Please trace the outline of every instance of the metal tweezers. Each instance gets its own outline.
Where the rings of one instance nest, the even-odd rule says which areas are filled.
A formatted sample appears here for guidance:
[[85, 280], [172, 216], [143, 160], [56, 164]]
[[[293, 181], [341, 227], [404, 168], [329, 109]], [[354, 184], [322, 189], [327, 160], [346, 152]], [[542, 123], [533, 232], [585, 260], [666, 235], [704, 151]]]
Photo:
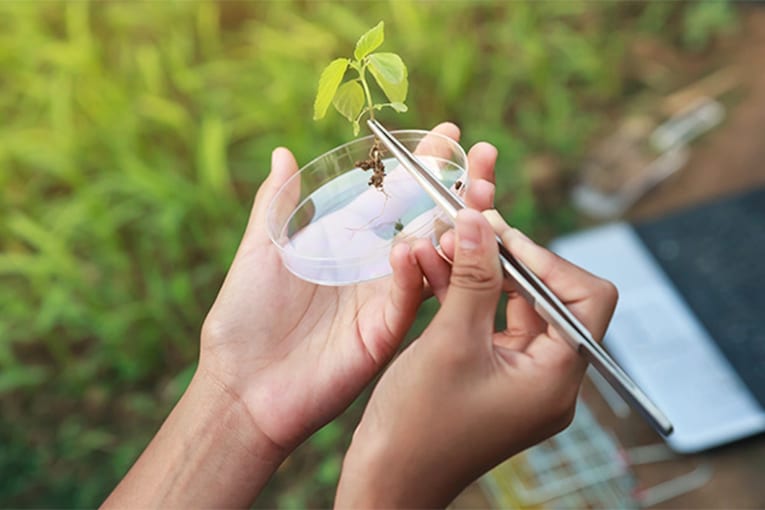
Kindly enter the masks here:
[[[514, 281], [519, 292], [533, 307], [537, 313], [566, 339], [574, 350], [581, 354], [612, 386], [620, 395], [650, 423], [653, 428], [663, 435], [670, 435], [674, 427], [664, 414], [596, 341], [588, 330], [547, 286], [525, 265], [510, 253], [498, 235], [497, 237], [500, 261], [505, 275]], [[454, 223], [458, 211], [466, 207], [462, 199], [451, 191], [439, 180], [400, 142], [394, 137], [376, 120], [369, 120], [367, 123], [372, 132], [427, 193], [430, 197], [448, 216]]]

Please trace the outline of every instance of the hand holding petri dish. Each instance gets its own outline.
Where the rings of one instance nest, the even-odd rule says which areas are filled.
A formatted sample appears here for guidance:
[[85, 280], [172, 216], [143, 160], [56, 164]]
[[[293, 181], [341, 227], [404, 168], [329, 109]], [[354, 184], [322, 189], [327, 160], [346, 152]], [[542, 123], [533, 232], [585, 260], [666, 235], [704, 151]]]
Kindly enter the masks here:
[[[348, 285], [382, 277], [391, 273], [389, 254], [394, 244], [428, 237], [436, 246], [441, 235], [452, 223], [433, 202], [395, 158], [383, 151], [382, 156], [386, 174], [381, 190], [370, 185], [371, 170], [364, 171], [355, 163], [366, 158], [374, 141], [373, 135], [344, 144], [314, 159], [282, 186], [269, 206], [267, 217], [269, 235], [280, 251], [285, 266], [298, 277], [322, 285]], [[404, 130], [391, 132], [443, 183], [463, 194], [467, 183], [467, 157], [461, 146], [454, 140], [438, 133], [418, 130]]]

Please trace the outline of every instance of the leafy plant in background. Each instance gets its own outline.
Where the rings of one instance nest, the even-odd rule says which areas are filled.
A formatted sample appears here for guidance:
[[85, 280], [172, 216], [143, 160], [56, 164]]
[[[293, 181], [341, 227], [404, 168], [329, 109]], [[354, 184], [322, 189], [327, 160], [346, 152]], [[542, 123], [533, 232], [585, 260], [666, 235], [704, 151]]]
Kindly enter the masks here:
[[[379, 18], [396, 27], [386, 37], [395, 48], [406, 48], [410, 68], [409, 116], [415, 126], [446, 118], [463, 126], [463, 145], [484, 139], [498, 145], [497, 204], [515, 225], [533, 233], [561, 229], [558, 217], [541, 216], [518, 164], [531, 154], [550, 153], [574, 165], [607, 109], [617, 108], [623, 93], [621, 66], [625, 45], [637, 34], [644, 8], [619, 3], [539, 2], [377, 2], [364, 4], [329, 2], [192, 2], [0, 2], [0, 408], [0, 507], [96, 507], [141, 451], [188, 382], [197, 355], [199, 326], [219, 287], [240, 238], [255, 190], [267, 173], [270, 152], [278, 145], [288, 145], [302, 161], [345, 141], [346, 119], [335, 116], [307, 129], [305, 120], [316, 93], [317, 62], [329, 62]], [[301, 447], [284, 465], [257, 504], [263, 506], [330, 507], [341, 457], [363, 403], [363, 399], [346, 414]], [[675, 42], [683, 41], [682, 24], [667, 24], [661, 12], [651, 18]], [[675, 4], [668, 17], [686, 14], [692, 4]], [[429, 302], [413, 335], [437, 306]]]
[[732, 8], [727, 1], [712, 1], [708, 2], [699, 2], [689, 7], [684, 13], [683, 20], [684, 24], [683, 41], [688, 48], [695, 51], [699, 51], [707, 47], [714, 36], [722, 32], [729, 32], [736, 26], [736, 19]]
[[[737, 15], [730, 1], [724, 0], [713, 0], [702, 2], [693, 2], [687, 5], [670, 2], [649, 2], [641, 13], [638, 26], [642, 30], [672, 38], [691, 51], [698, 52], [707, 48], [717, 35], [731, 32], [737, 26]], [[672, 31], [672, 22], [682, 25], [682, 31]]]

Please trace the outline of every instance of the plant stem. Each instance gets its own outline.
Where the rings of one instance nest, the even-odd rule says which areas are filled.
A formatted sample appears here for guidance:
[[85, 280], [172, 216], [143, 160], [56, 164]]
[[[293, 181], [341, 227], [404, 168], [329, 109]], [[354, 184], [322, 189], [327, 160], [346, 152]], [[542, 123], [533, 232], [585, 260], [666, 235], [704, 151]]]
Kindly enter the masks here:
[[368, 105], [368, 109], [370, 117], [370, 119], [374, 120], [374, 105], [372, 101], [371, 93], [365, 79], [365, 74], [366, 66], [362, 65], [359, 71], [359, 75], [362, 86], [364, 90]]

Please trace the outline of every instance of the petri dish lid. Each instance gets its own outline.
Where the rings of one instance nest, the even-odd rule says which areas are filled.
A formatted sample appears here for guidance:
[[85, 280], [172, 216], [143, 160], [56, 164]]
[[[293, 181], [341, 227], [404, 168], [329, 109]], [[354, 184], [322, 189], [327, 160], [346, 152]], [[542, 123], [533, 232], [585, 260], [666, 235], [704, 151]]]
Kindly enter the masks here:
[[[380, 190], [369, 183], [373, 170], [364, 170], [357, 165], [358, 161], [368, 159], [374, 136], [367, 136], [340, 146], [318, 157], [303, 167], [282, 186], [269, 205], [267, 215], [269, 236], [279, 250], [286, 267], [299, 278], [323, 285], [349, 285], [390, 275], [389, 252], [396, 243], [428, 237], [436, 246], [441, 234], [451, 226], [451, 222], [396, 160], [382, 148], [381, 155], [386, 174]], [[462, 193], [467, 186], [467, 155], [455, 140], [437, 133], [417, 130], [402, 130], [392, 132], [442, 183]]]

